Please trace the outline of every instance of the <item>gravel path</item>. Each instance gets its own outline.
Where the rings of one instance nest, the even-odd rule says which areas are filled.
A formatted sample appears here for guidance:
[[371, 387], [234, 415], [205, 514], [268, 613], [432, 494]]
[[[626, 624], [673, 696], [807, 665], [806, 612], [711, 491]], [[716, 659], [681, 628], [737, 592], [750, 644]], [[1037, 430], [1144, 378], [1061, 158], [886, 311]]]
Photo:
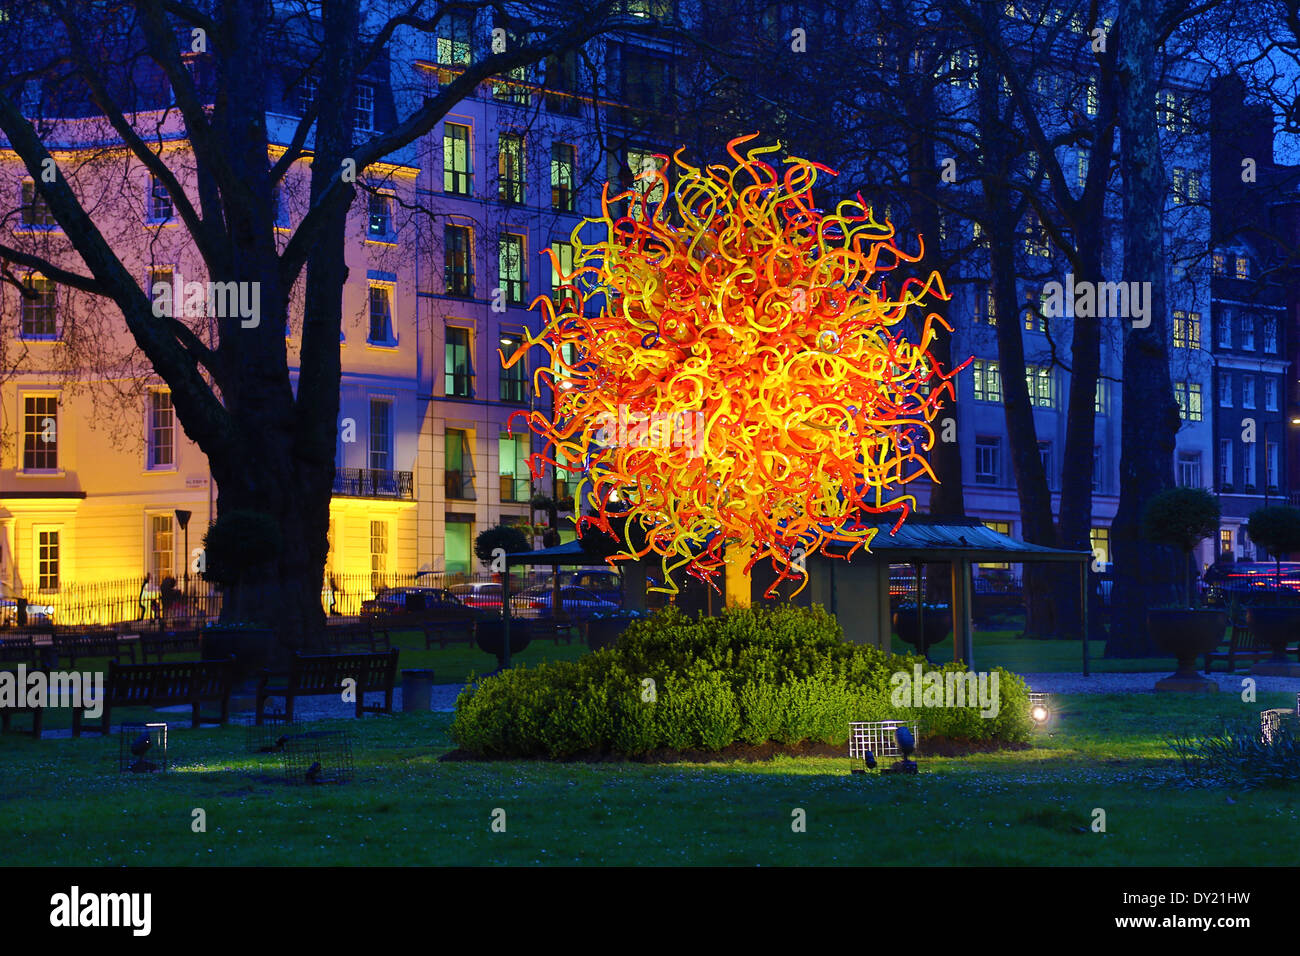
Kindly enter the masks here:
[[[1137, 693], [1154, 692], [1154, 682], [1172, 674], [1171, 670], [1152, 672], [1094, 674], [1086, 678], [1078, 673], [1030, 673], [1022, 675], [1033, 691], [1060, 694], [1080, 694]], [[1257, 691], [1300, 692], [1300, 678], [1282, 677], [1254, 676]], [[1218, 682], [1221, 692], [1239, 692], [1247, 674], [1214, 673], [1206, 676]]]

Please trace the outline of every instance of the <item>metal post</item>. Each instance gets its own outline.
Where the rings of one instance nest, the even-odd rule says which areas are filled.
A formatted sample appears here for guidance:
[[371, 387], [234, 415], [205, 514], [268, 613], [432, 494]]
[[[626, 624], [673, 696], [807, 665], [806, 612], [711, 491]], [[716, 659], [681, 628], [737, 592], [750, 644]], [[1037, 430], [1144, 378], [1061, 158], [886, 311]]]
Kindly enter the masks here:
[[507, 558], [505, 566], [505, 570], [502, 588], [503, 646], [503, 671], [511, 666], [511, 657], [510, 624], [511, 617], [510, 610], [510, 566]]
[[1083, 670], [1083, 676], [1090, 677], [1089, 626], [1089, 605], [1090, 601], [1089, 586], [1089, 576], [1090, 562], [1086, 560], [1080, 562], [1081, 570], [1081, 598]]

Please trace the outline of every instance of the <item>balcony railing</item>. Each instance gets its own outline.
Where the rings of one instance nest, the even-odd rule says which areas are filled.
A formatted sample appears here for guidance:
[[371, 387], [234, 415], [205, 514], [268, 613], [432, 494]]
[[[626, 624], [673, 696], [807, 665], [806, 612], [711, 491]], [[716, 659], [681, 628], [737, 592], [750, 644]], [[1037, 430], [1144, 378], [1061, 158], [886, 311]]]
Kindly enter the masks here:
[[516, 478], [510, 475], [500, 475], [500, 493], [502, 502], [526, 502], [532, 499], [532, 484], [529, 478]]
[[412, 472], [371, 469], [360, 469], [338, 468], [336, 472], [333, 485], [333, 494], [348, 497], [414, 499], [413, 477]]

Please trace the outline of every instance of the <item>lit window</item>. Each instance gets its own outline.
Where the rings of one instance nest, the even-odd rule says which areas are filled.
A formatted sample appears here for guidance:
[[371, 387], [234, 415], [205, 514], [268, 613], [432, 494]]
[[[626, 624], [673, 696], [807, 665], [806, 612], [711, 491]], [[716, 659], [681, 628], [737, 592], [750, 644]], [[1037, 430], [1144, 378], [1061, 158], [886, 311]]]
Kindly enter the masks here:
[[1026, 369], [1026, 380], [1029, 392], [1031, 405], [1050, 408], [1054, 406], [1054, 394], [1052, 370], [1048, 367], [1028, 365]]
[[1175, 397], [1179, 405], [1180, 419], [1191, 421], [1201, 421], [1203, 416], [1201, 387], [1200, 383], [1174, 382]]
[[370, 557], [372, 580], [372, 589], [376, 590], [384, 586], [387, 573], [389, 546], [387, 521], [379, 520], [370, 520]]
[[392, 235], [392, 196], [382, 193], [368, 193], [368, 200], [369, 219], [368, 224], [368, 237], [374, 239], [386, 239]]
[[1225, 254], [1221, 252], [1214, 252], [1212, 256], [1212, 272], [1216, 275], [1225, 275], [1227, 271], [1227, 258]]
[[149, 180], [150, 184], [149, 201], [149, 219], [153, 222], [165, 222], [171, 219], [174, 211], [171, 197], [167, 190], [166, 186], [155, 177], [151, 175]]
[[1173, 344], [1175, 348], [1192, 349], [1199, 349], [1201, 344], [1201, 320], [1199, 312], [1186, 312], [1182, 310], [1174, 310]]
[[[499, 384], [499, 397], [501, 401], [513, 403], [522, 403], [526, 400], [527, 361], [525, 356], [508, 368], [502, 368]], [[500, 351], [504, 357], [508, 358], [516, 353], [522, 344], [521, 336], [513, 334], [502, 334], [500, 338]]]
[[165, 578], [174, 577], [175, 567], [175, 547], [174, 518], [170, 513], [149, 516], [150, 553], [149, 558], [150, 562], [149, 573], [153, 584], [160, 585]]
[[[461, 67], [472, 62], [472, 35], [474, 20], [472, 12], [457, 10], [445, 10], [439, 19], [437, 30], [436, 49], [437, 61], [440, 66], [453, 67]], [[450, 82], [460, 71], [440, 70], [439, 74], [443, 83]]]
[[499, 140], [498, 158], [499, 162], [499, 198], [502, 202], [514, 204], [523, 204], [525, 200], [525, 164], [524, 143], [522, 135], [511, 133], [501, 133]]
[[59, 590], [60, 534], [59, 530], [39, 530], [37, 534], [37, 586], [40, 591], [55, 591]]
[[1182, 205], [1193, 204], [1199, 201], [1199, 173], [1195, 170], [1187, 170], [1176, 166], [1173, 170], [1173, 184], [1172, 197], [1175, 205]]
[[1241, 279], [1248, 279], [1250, 276], [1249, 258], [1242, 256], [1235, 257], [1235, 270], [1236, 278]]
[[444, 166], [444, 192], [457, 195], [470, 195], [472, 185], [472, 175], [469, 127], [464, 125], [449, 123], [444, 128], [443, 150]]
[[1090, 541], [1091, 549], [1098, 562], [1104, 565], [1111, 562], [1110, 549], [1110, 528], [1103, 526], [1095, 526], [1090, 529]]
[[512, 304], [523, 304], [525, 292], [524, 255], [524, 236], [515, 234], [507, 233], [499, 236], [499, 248], [498, 252], [500, 287], [504, 292], [506, 301]]
[[444, 230], [445, 277], [446, 295], [465, 298], [472, 297], [474, 289], [471, 249], [471, 237], [469, 227], [448, 226]]
[[574, 184], [576, 161], [576, 148], [570, 144], [556, 143], [552, 145], [551, 174], [552, 206], [554, 211], [567, 212], [574, 212], [575, 202]]
[[1002, 401], [1001, 384], [998, 362], [993, 360], [977, 360], [972, 361], [972, 377], [975, 400], [981, 401], [998, 402]]
[[470, 354], [470, 334], [468, 328], [448, 327], [446, 331], [445, 362], [445, 387], [447, 396], [468, 398], [472, 396], [473, 370]]
[[549, 245], [554, 257], [551, 261], [551, 294], [557, 308], [561, 305], [562, 298], [567, 293], [562, 287], [566, 276], [572, 276], [574, 270], [573, 261], [573, 247], [571, 243], [562, 241], [554, 241]]
[[152, 389], [149, 394], [148, 468], [153, 469], [165, 469], [175, 466], [175, 415], [170, 392], [163, 389]]

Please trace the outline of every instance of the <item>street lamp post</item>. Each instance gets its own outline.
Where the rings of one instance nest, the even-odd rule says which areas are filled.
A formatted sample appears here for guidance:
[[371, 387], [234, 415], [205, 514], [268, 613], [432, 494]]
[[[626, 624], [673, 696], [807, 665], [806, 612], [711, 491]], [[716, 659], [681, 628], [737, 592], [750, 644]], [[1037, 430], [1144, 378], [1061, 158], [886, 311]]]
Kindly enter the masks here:
[[188, 524], [192, 514], [189, 510], [177, 509], [175, 513], [178, 522], [182, 529], [184, 537], [184, 544], [183, 561], [184, 565], [183, 578], [183, 585], [185, 597], [185, 613], [187, 618], [191, 617], [190, 597], [188, 585], [189, 561], [190, 554], [188, 544]]

